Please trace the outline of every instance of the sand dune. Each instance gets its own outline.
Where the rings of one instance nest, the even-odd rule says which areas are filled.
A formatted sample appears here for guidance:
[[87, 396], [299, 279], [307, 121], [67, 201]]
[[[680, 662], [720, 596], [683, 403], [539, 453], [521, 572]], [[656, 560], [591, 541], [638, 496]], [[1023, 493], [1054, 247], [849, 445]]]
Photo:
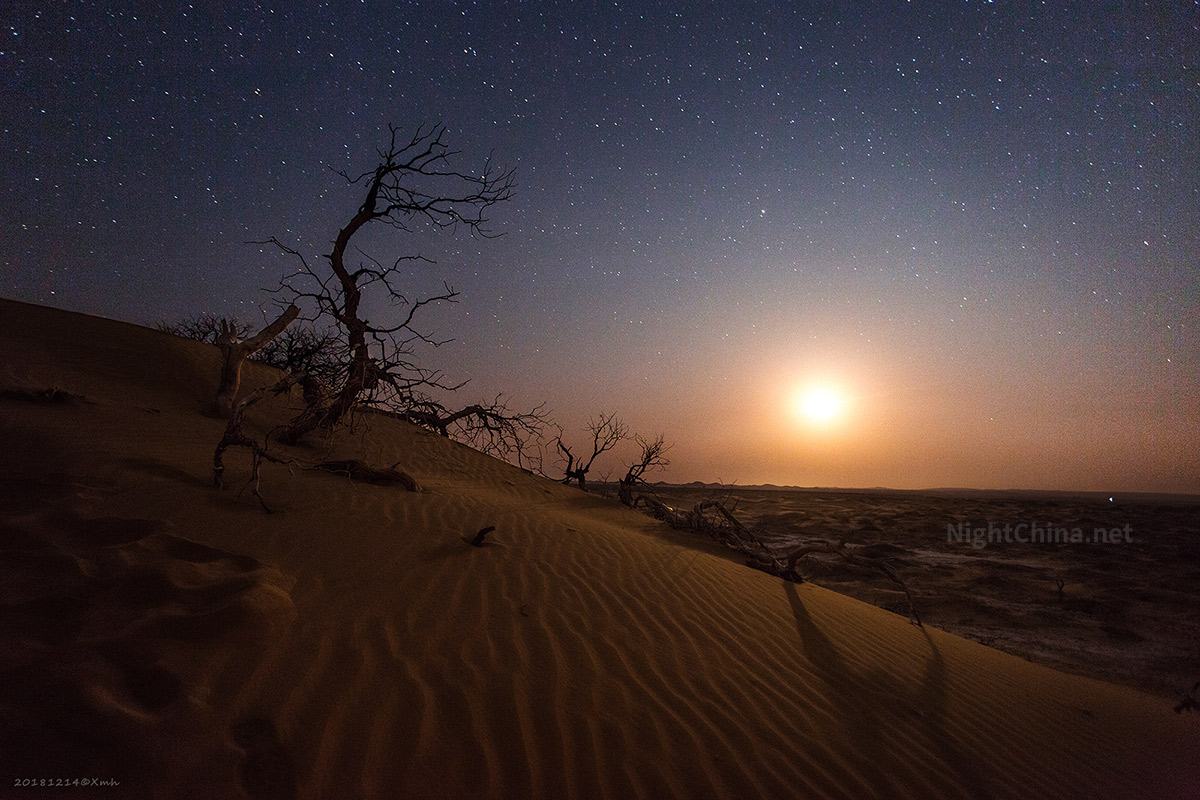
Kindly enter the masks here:
[[[719, 496], [781, 557], [815, 540], [844, 541], [863, 555], [887, 557], [912, 588], [923, 622], [1054, 668], [1118, 683], [1177, 702], [1200, 674], [1200, 497], [1122, 497], [1115, 504], [1106, 496], [930, 491], [703, 489], [657, 485], [654, 494], [673, 507], [689, 508], [702, 499]], [[902, 590], [880, 571], [825, 557], [802, 565], [805, 575], [820, 585], [898, 613], [908, 614], [908, 602]], [[1104, 545], [1027, 541], [967, 542], [946, 529], [963, 520], [1032, 525], [1075, 527], [1089, 536], [1096, 530], [1131, 530], [1132, 540]]]
[[[249, 474], [244, 454], [230, 454], [226, 491], [209, 488], [212, 452], [224, 424], [203, 415], [219, 366], [216, 349], [120, 323], [4, 301], [0, 308], [0, 424], [9, 451], [1, 469], [0, 752], [6, 792], [21, 778], [117, 779], [128, 796], [232, 798], [343, 797], [683, 798], [820, 797], [1195, 797], [1200, 786], [1200, 719], [1137, 691], [1047, 669], [814, 586], [789, 584], [739, 565], [715, 548], [596, 497], [546, 481], [392, 419], [370, 414], [332, 440], [284, 451], [303, 464], [330, 456], [401, 466], [423, 489], [414, 493], [293, 466], [265, 466], [261, 491], [279, 512], [267, 515], [240, 486]], [[284, 399], [252, 413], [251, 426], [263, 431], [283, 415]], [[462, 537], [495, 525], [484, 547], [470, 547]], [[267, 369], [251, 366], [246, 385], [269, 381]]]

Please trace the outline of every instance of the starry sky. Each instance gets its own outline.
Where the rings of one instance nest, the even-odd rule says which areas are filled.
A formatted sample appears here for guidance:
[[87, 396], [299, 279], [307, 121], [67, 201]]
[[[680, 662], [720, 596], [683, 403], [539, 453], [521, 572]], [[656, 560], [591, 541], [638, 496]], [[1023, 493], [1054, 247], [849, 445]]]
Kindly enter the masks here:
[[[1200, 492], [1200, 2], [1148, 2], [525, 2], [143, 3], [16, 0], [1, 8], [0, 295], [145, 324], [211, 311], [260, 323], [270, 287], [295, 266], [277, 252], [246, 242], [275, 237], [312, 256], [323, 252], [363, 198], [334, 172], [372, 169], [389, 125], [445, 122], [458, 167], [477, 170], [487, 157], [516, 170], [517, 196], [490, 215], [501, 238], [372, 230], [361, 244], [379, 258], [420, 252], [438, 263], [413, 264], [404, 288], [419, 296], [452, 284], [462, 298], [427, 315], [427, 328], [456, 340], [421, 357], [466, 385], [462, 403], [504, 392], [516, 407], [546, 402], [570, 441], [593, 413], [617, 410], [632, 429], [673, 443], [665, 479], [808, 485]], [[820, 425], [797, 411], [799, 393], [820, 384], [841, 397], [839, 413]]]

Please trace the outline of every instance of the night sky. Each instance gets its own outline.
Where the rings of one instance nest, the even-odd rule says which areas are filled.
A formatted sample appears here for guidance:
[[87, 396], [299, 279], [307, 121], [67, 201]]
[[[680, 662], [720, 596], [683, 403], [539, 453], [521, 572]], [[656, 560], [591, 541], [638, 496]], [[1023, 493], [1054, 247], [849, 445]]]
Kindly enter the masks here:
[[[594, 413], [615, 409], [634, 430], [673, 442], [667, 480], [812, 485], [1200, 492], [1200, 2], [451, 3], [201, 4], [15, 1], [0, 9], [3, 150], [0, 295], [146, 324], [209, 311], [261, 323], [270, 287], [295, 266], [276, 251], [245, 243], [274, 236], [309, 254], [321, 254], [363, 198], [333, 172], [370, 170], [389, 124], [445, 123], [462, 169], [478, 169], [488, 156], [516, 170], [517, 196], [490, 215], [501, 239], [375, 231], [363, 244], [379, 258], [420, 252], [438, 263], [414, 266], [404, 288], [419, 296], [452, 284], [462, 299], [427, 316], [429, 329], [457, 340], [422, 357], [467, 384], [461, 404], [504, 392], [516, 407], [545, 402], [570, 436]], [[803, 412], [802, 393], [819, 384], [838, 398], [825, 422]]]

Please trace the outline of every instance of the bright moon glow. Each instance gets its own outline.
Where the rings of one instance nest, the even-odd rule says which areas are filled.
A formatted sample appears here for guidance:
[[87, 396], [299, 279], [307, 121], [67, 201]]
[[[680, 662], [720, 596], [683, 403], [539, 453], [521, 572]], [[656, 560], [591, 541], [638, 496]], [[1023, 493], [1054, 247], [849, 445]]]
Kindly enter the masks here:
[[843, 416], [846, 405], [846, 398], [841, 392], [831, 386], [817, 386], [802, 390], [798, 396], [796, 408], [797, 413], [807, 422], [816, 426], [825, 427], [833, 424]]

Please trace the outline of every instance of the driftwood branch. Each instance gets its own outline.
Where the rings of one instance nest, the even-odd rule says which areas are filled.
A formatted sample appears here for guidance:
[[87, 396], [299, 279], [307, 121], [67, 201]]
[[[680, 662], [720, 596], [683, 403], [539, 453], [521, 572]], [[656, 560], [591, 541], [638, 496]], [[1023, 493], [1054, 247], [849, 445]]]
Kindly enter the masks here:
[[723, 503], [717, 500], [700, 501], [689, 511], [674, 509], [655, 497], [639, 494], [631, 505], [635, 508], [643, 505], [650, 515], [665, 522], [673, 528], [705, 533], [723, 544], [744, 554], [747, 565], [792, 582], [804, 582], [798, 568], [800, 560], [817, 553], [833, 555], [850, 564], [879, 570], [903, 590], [907, 599], [912, 620], [918, 627], [922, 626], [911, 591], [892, 565], [886, 559], [860, 555], [847, 548], [845, 542], [835, 544], [824, 541], [803, 545], [780, 558], [756, 533], [742, 524]]
[[266, 327], [250, 339], [239, 340], [239, 331], [236, 325], [232, 326], [225, 320], [221, 321], [221, 331], [217, 343], [223, 354], [223, 363], [220, 382], [214, 401], [214, 413], [223, 418], [231, 417], [240, 383], [242, 365], [249, 356], [280, 334], [299, 315], [299, 309], [295, 304], [291, 305]]
[[352, 480], [383, 485], [398, 485], [411, 492], [421, 491], [415, 480], [408, 473], [395, 469], [396, 464], [391, 468], [379, 468], [371, 467], [358, 459], [327, 461], [315, 465], [311, 468], [346, 476]]
[[252, 473], [247, 485], [252, 487], [252, 492], [267, 513], [272, 511], [266, 503], [259, 490], [261, 460], [266, 460], [276, 463], [288, 463], [287, 460], [278, 458], [267, 452], [265, 442], [261, 444], [243, 431], [242, 427], [246, 411], [249, 407], [269, 394], [280, 394], [302, 379], [303, 375], [298, 373], [286, 376], [274, 384], [258, 388], [245, 397], [234, 406], [224, 433], [214, 452], [213, 461], [213, 486], [218, 489], [223, 488], [225, 467], [223, 460], [226, 449], [236, 446], [245, 447], [251, 450]]
[[798, 565], [800, 560], [816, 553], [821, 553], [833, 555], [848, 563], [858, 566], [879, 569], [893, 582], [900, 586], [906, 595], [911, 617], [917, 626], [923, 627], [910, 589], [891, 564], [884, 558], [862, 556], [848, 549], [844, 541], [835, 544], [824, 541], [803, 546], [791, 551], [782, 561], [785, 572], [798, 575]]
[[486, 536], [495, 530], [495, 526], [486, 526], [480, 530], [470, 539], [463, 537], [466, 542], [475, 547], [481, 547], [484, 545]]
[[770, 550], [757, 536], [743, 525], [719, 500], [707, 500], [699, 502], [689, 512], [672, 508], [653, 496], [639, 494], [634, 498], [633, 507], [645, 506], [650, 515], [663, 521], [674, 528], [705, 533], [719, 542], [761, 562], [771, 559]]

